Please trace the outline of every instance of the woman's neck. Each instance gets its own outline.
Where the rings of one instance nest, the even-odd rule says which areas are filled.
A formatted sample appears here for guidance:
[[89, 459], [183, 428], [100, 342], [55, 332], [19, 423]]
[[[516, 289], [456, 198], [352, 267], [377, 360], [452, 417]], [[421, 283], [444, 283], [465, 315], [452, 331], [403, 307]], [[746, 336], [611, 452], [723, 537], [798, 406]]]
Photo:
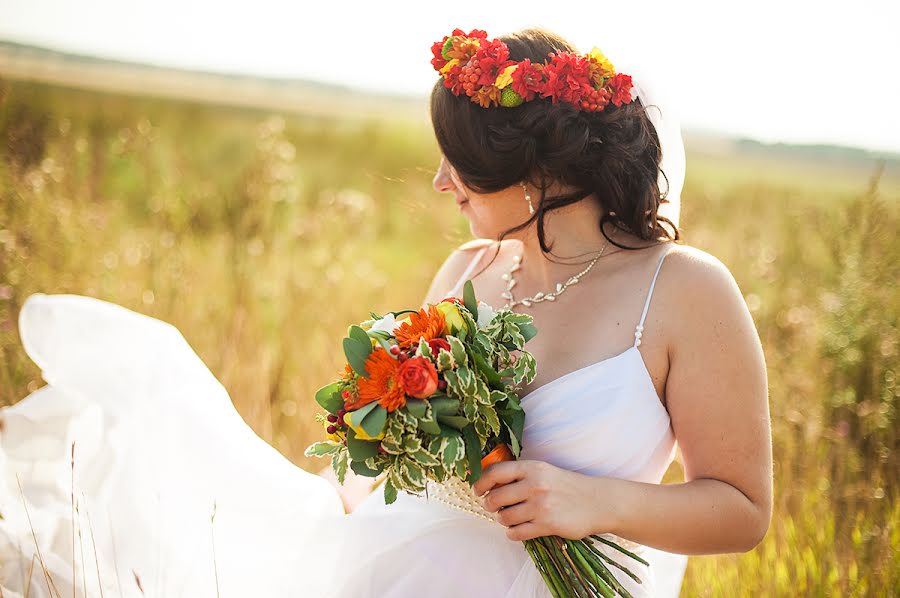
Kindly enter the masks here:
[[[517, 274], [518, 281], [525, 289], [554, 290], [550, 287], [581, 271], [604, 247], [608, 241], [601, 231], [599, 223], [602, 215], [602, 210], [598, 201], [592, 196], [575, 203], [547, 213], [544, 218], [544, 238], [551, 249], [551, 254], [544, 254], [541, 249], [535, 222], [517, 237], [521, 244], [522, 268]], [[604, 229], [609, 237], [618, 242], [622, 243], [626, 235], [607, 224]], [[610, 243], [604, 250], [604, 255], [618, 249]], [[564, 263], [553, 262], [550, 258], [557, 260]]]

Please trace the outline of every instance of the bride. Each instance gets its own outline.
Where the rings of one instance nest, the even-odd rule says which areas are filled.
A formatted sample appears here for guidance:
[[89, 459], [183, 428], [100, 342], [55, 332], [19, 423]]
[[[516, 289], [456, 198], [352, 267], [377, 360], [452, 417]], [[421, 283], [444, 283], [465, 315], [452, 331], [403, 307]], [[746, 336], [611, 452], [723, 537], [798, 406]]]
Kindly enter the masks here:
[[[451, 505], [452, 490], [434, 485], [428, 497], [403, 493], [388, 507], [370, 478], [352, 478], [336, 492], [332, 481], [294, 466], [245, 426], [225, 391], [174, 327], [116, 305], [76, 295], [33, 295], [25, 302], [18, 321], [23, 345], [48, 384], [0, 413], [0, 593], [4, 596], [266, 596], [355, 597], [467, 596], [548, 597], [549, 591], [520, 541], [548, 534], [576, 539], [602, 533], [648, 558], [649, 568], [623, 562], [644, 581], [639, 586], [614, 568], [613, 572], [633, 596], [676, 596], [687, 555], [750, 551], [768, 530], [772, 501], [772, 461], [765, 363], [754, 325], [731, 273], [717, 258], [677, 241], [678, 198], [685, 170], [678, 126], [655, 110], [645, 85], [616, 73], [598, 50], [585, 57], [563, 39], [543, 29], [528, 29], [491, 41], [481, 32], [457, 32], [435, 44], [433, 66], [442, 72], [431, 97], [432, 120], [442, 159], [433, 185], [454, 197], [476, 238], [451, 254], [431, 281], [425, 303], [458, 294], [470, 278], [480, 301], [532, 314], [539, 333], [527, 346], [538, 361], [538, 375], [521, 393], [526, 419], [521, 459], [489, 466], [472, 489], [477, 500]], [[609, 88], [583, 89], [580, 103], [572, 98], [586, 64], [602, 69]], [[678, 445], [684, 465], [685, 483], [659, 484]], [[465, 84], [486, 74], [497, 78], [479, 90]]]

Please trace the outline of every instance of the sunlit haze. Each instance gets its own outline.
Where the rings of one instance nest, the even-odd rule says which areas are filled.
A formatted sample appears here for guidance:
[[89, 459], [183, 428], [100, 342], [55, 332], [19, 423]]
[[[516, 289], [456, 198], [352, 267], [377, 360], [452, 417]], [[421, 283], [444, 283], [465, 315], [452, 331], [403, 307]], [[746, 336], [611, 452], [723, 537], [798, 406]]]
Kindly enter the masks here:
[[900, 152], [900, 120], [894, 112], [900, 104], [900, 85], [894, 63], [900, 55], [897, 2], [779, 2], [767, 0], [751, 3], [703, 2], [477, 2], [428, 3], [424, 2], [285, 2], [262, 0], [246, 3], [197, 0], [126, 2], [119, 0], [0, 0], [0, 39], [74, 53], [183, 68], [318, 80], [373, 90], [426, 95], [437, 77], [429, 62], [431, 44], [456, 27], [485, 29], [491, 37], [530, 25], [545, 26], [568, 38], [585, 51], [596, 45], [608, 55], [619, 70], [649, 77], [686, 128], [711, 130], [771, 141], [841, 144]]

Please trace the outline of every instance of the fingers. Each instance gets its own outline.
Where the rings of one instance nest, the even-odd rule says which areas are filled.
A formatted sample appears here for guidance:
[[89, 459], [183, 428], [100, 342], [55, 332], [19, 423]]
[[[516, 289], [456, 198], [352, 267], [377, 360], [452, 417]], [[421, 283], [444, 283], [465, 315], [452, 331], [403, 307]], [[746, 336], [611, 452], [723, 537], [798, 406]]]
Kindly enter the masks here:
[[532, 522], [526, 522], [509, 528], [506, 531], [506, 535], [508, 539], [516, 541], [522, 541], [539, 537], [549, 535], [541, 530], [540, 526]]
[[516, 482], [497, 487], [490, 491], [484, 499], [483, 505], [485, 509], [490, 512], [498, 511], [501, 507], [508, 507], [526, 500], [530, 494], [527, 485], [521, 480]]
[[506, 484], [521, 479], [525, 476], [525, 470], [522, 465], [523, 461], [502, 461], [504, 462], [495, 463], [486, 468], [478, 480], [472, 486], [476, 495], [481, 496], [496, 486]]
[[534, 520], [534, 515], [532, 506], [528, 502], [523, 502], [512, 506], [506, 507], [500, 510], [497, 515], [498, 521], [505, 526], [510, 527], [526, 523]]

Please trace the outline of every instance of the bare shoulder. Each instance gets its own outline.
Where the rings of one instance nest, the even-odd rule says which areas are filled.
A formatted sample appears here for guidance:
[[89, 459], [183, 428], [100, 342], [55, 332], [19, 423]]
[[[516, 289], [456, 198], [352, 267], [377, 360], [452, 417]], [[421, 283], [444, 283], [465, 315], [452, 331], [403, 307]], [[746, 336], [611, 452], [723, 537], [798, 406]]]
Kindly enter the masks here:
[[423, 303], [436, 303], [445, 297], [447, 292], [451, 290], [477, 253], [484, 248], [490, 246], [496, 242], [489, 239], [473, 239], [452, 250], [438, 269], [433, 278]]
[[714, 302], [734, 296], [741, 297], [741, 293], [731, 272], [723, 262], [710, 253], [689, 245], [678, 244], [670, 246], [659, 276], [660, 290], [671, 299], [678, 297], [684, 302]]
[[659, 275], [657, 291], [662, 308], [664, 327], [668, 333], [670, 347], [674, 347], [706, 338], [707, 342], [722, 343], [742, 337], [752, 343], [758, 342], [755, 327], [739, 286], [730, 270], [720, 259], [705, 251], [691, 246], [679, 244], [668, 249], [668, 253]]

